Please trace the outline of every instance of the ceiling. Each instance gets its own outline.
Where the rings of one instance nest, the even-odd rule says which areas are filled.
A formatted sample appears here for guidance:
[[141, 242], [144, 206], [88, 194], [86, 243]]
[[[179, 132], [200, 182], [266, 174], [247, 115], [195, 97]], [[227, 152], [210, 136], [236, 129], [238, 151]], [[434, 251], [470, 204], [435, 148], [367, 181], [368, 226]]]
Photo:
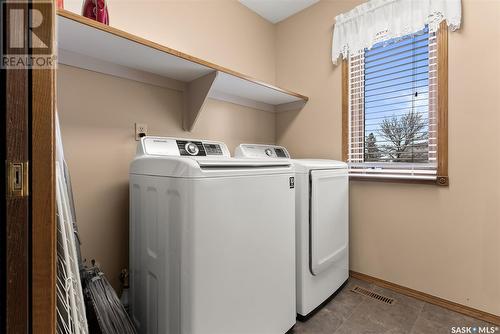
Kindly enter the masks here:
[[320, 0], [239, 0], [239, 2], [272, 23], [277, 23], [289, 17], [318, 2]]

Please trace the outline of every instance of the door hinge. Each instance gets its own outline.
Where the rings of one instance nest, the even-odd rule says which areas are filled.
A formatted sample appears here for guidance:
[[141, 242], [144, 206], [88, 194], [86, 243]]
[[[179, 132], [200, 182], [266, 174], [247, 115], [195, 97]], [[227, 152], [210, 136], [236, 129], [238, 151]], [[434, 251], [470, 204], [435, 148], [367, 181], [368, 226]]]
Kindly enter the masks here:
[[28, 178], [29, 172], [28, 162], [7, 162], [7, 197], [27, 197], [29, 194], [29, 182]]

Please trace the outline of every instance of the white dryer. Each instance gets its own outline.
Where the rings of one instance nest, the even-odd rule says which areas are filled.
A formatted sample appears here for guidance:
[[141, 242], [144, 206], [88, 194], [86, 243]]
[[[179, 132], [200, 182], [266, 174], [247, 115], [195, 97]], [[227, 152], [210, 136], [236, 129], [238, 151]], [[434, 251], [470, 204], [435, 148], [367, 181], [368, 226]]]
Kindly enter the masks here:
[[231, 158], [225, 143], [211, 141], [157, 137], [143, 137], [139, 143], [137, 155], [130, 167], [130, 220], [131, 316], [140, 333], [156, 334], [213, 334], [258, 333], [283, 334], [295, 324], [295, 216], [293, 179], [295, 174], [290, 161], [254, 160]]
[[349, 241], [348, 230], [348, 177], [347, 164], [339, 161], [329, 160], [290, 159], [290, 155], [284, 147], [272, 145], [242, 144], [236, 148], [235, 156], [256, 159], [262, 159], [267, 158], [273, 161], [279, 159], [292, 161], [295, 166], [296, 172], [296, 265], [297, 284], [296, 288], [297, 312], [299, 319], [305, 319], [330, 299], [347, 280], [349, 275], [348, 257]]

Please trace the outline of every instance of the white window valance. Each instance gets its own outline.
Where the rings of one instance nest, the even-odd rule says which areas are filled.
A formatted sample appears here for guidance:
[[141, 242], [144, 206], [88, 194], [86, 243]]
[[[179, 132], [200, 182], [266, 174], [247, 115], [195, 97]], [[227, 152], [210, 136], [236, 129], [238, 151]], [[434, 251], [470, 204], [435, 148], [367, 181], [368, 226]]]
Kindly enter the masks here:
[[354, 8], [350, 11], [337, 16], [333, 34], [332, 55], [332, 61], [336, 64], [341, 54], [345, 60], [351, 54], [359, 52], [366, 48], [370, 49], [374, 44], [418, 32], [428, 25], [430, 31], [436, 31], [444, 19], [452, 31], [460, 28], [461, 18], [461, 0], [372, 0]]

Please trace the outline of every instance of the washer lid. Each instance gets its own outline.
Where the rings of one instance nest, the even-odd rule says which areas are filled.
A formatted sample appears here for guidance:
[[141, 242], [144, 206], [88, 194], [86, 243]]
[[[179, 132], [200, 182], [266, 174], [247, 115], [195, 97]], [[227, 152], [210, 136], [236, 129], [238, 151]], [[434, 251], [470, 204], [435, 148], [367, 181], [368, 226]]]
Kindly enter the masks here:
[[293, 166], [289, 161], [274, 159], [269, 159], [252, 160], [231, 158], [229, 151], [224, 143], [215, 141], [165, 137], [143, 137], [138, 144], [137, 153], [130, 166], [130, 174], [176, 177], [213, 177], [286, 173], [293, 172]]
[[263, 160], [227, 158], [221, 158], [215, 159], [208, 157], [184, 157], [153, 155], [140, 155], [133, 160], [130, 166], [130, 174], [187, 178], [218, 177], [281, 174], [294, 172], [293, 166], [290, 161], [277, 159], [271, 160]]

